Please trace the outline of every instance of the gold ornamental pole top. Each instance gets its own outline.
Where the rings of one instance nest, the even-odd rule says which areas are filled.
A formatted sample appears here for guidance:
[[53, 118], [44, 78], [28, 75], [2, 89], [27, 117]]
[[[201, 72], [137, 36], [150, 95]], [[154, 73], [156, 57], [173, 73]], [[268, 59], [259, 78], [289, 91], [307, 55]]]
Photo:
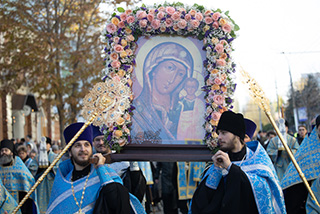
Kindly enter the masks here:
[[244, 80], [243, 82], [248, 85], [250, 94], [251, 96], [254, 100], [265, 113], [276, 132], [281, 142], [289, 156], [297, 171], [299, 175], [306, 187], [312, 198], [316, 203], [319, 207], [320, 207], [319, 203], [310, 187], [310, 186], [302, 171], [297, 162], [293, 154], [287, 144], [282, 135], [271, 114], [270, 109], [269, 101], [266, 97], [264, 92], [257, 82], [241, 67], [240, 72]]

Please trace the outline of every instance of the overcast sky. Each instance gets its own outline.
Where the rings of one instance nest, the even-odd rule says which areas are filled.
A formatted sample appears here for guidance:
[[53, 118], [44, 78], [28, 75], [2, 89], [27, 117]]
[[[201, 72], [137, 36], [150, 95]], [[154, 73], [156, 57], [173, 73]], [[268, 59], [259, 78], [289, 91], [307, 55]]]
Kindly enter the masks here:
[[[197, 1], [179, 0], [185, 4], [192, 5], [196, 2], [203, 5], [208, 9], [215, 9], [219, 8], [223, 11], [228, 11], [232, 19], [240, 26], [239, 37], [235, 40], [233, 45], [235, 49], [233, 57], [237, 64], [242, 66], [261, 85], [267, 96], [271, 101], [275, 101], [277, 93], [285, 99], [290, 88], [289, 67], [290, 65], [293, 81], [300, 79], [302, 73], [311, 73], [320, 72], [320, 32], [319, 28], [320, 14], [320, 0], [306, 0], [302, 1], [292, 0], [273, 0], [265, 1], [243, 0]], [[238, 78], [237, 80], [238, 86], [236, 97], [239, 101], [242, 106], [248, 97], [247, 90]], [[141, 2], [149, 6], [155, 3], [161, 3], [164, 1], [147, 0]], [[175, 2], [173, 1], [167, 0], [167, 2]], [[288, 54], [280, 54], [283, 52]]]

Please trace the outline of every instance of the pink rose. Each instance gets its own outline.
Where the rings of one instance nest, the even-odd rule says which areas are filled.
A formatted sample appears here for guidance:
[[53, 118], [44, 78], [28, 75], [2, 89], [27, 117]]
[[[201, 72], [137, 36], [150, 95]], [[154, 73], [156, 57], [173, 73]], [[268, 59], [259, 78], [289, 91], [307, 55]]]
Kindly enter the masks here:
[[214, 95], [213, 98], [214, 103], [216, 103], [218, 105], [222, 105], [224, 102], [224, 97], [221, 95]]
[[161, 32], [165, 32], [166, 31], [166, 27], [165, 24], [161, 24], [160, 26], [160, 30]]
[[147, 20], [150, 22], [152, 22], [154, 19], [154, 15], [152, 14], [148, 14], [147, 16]]
[[221, 66], [225, 66], [226, 65], [226, 61], [223, 59], [218, 59], [217, 62], [218, 65]]
[[178, 24], [174, 24], [173, 26], [173, 30], [176, 31], [178, 31], [180, 28], [179, 29]]
[[181, 12], [185, 12], [187, 11], [183, 8], [179, 8], [179, 11]]
[[165, 11], [165, 8], [162, 6], [158, 8], [158, 11], [163, 11], [161, 12]]
[[160, 20], [156, 19], [152, 21], [151, 24], [152, 28], [154, 29], [158, 29], [160, 26]]
[[120, 20], [123, 21], [127, 19], [127, 15], [128, 14], [124, 13], [120, 15]]
[[145, 28], [147, 25], [147, 20], [143, 19], [145, 20], [141, 20], [139, 21], [139, 25], [141, 28]]
[[183, 19], [181, 19], [178, 23], [178, 27], [181, 29], [183, 29], [187, 26], [187, 22]]
[[171, 27], [173, 24], [173, 22], [171, 18], [167, 18], [165, 21], [165, 23], [167, 27]]
[[202, 13], [198, 12], [198, 14], [197, 12], [195, 16], [196, 20], [201, 21], [203, 20], [203, 16]]
[[108, 32], [109, 33], [113, 33], [117, 30], [117, 26], [111, 23], [109, 23], [108, 25], [107, 23], [106, 29]]
[[217, 12], [212, 15], [213, 20], [218, 21], [218, 20], [220, 17], [221, 16], [219, 12]]
[[118, 36], [113, 38], [114, 43], [118, 44], [120, 40], [120, 38]]
[[214, 80], [215, 84], [220, 85], [221, 85], [222, 81], [218, 78], [215, 78]]
[[114, 50], [118, 53], [120, 53], [124, 50], [122, 46], [118, 44], [114, 46]]
[[118, 53], [114, 52], [110, 54], [110, 59], [113, 61], [118, 60], [119, 56]]
[[225, 52], [224, 51], [224, 46], [223, 45], [219, 43], [219, 45], [218, 43], [215, 47], [215, 50], [219, 53]]
[[114, 68], [120, 68], [121, 65], [120, 61], [116, 60], [111, 62], [111, 66]]
[[155, 9], [149, 9], [149, 14], [154, 14], [155, 13]]
[[128, 15], [129, 15], [133, 12], [131, 11], [133, 10], [129, 9], [124, 12]]
[[213, 20], [211, 17], [205, 17], [205, 23], [209, 25], [210, 24], [214, 21]]
[[126, 19], [129, 24], [133, 23], [135, 20], [134, 16], [128, 16], [127, 19]]
[[186, 14], [185, 16], [185, 20], [188, 21], [192, 20], [191, 19], [191, 15], [190, 14]]
[[124, 28], [125, 26], [125, 25], [124, 21], [120, 21], [122, 22], [119, 22], [118, 27], [120, 28]]
[[190, 23], [193, 28], [197, 28], [199, 26], [200, 22], [197, 20], [191, 20]]
[[220, 40], [220, 42], [219, 43], [223, 45], [227, 45], [228, 44], [226, 40]]
[[219, 23], [216, 21], [214, 21], [213, 25], [212, 23], [213, 28], [218, 29], [219, 27]]
[[172, 16], [171, 15], [172, 20], [176, 21], [179, 20], [181, 15], [180, 12], [176, 11], [178, 12], [174, 12]]
[[137, 10], [136, 16], [138, 19], [142, 19], [146, 17], [147, 15], [145, 11], [140, 11], [142, 10], [138, 11]]
[[215, 121], [219, 121], [219, 120], [221, 116], [222, 115], [218, 112], [214, 112], [211, 114], [211, 118]]
[[128, 56], [129, 56], [133, 55], [133, 51], [131, 49], [127, 49], [125, 50]]
[[207, 10], [204, 14], [205, 16], [209, 16], [212, 12], [211, 10]]
[[165, 13], [161, 11], [157, 14], [157, 18], [161, 20], [163, 17], [164, 19]]
[[129, 41], [134, 41], [134, 36], [131, 34], [129, 35], [125, 38]]
[[173, 15], [174, 11], [175, 13], [175, 8], [173, 7], [166, 7], [166, 11], [169, 15]]
[[151, 32], [153, 28], [149, 25], [150, 26], [147, 26], [146, 30], [147, 32]]
[[222, 30], [229, 33], [231, 32], [231, 27], [228, 23], [222, 26]]
[[191, 10], [190, 9], [189, 14], [194, 17], [196, 15], [196, 11], [195, 10]]

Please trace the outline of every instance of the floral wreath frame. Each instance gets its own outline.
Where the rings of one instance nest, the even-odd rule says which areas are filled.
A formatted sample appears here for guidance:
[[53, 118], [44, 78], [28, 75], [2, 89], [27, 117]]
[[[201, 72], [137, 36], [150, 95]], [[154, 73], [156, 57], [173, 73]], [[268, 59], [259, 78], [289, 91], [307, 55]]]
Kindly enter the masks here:
[[[106, 27], [104, 34], [106, 47], [105, 70], [106, 76], [102, 79], [107, 82], [114, 79], [121, 80], [128, 87], [132, 86], [131, 76], [135, 62], [135, 52], [137, 39], [141, 36], [152, 36], [164, 34], [198, 38], [203, 41], [203, 48], [206, 52], [206, 58], [203, 63], [206, 71], [205, 78], [205, 84], [202, 89], [205, 93], [206, 108], [204, 129], [205, 127], [206, 132], [204, 140], [211, 150], [217, 148], [217, 135], [215, 131], [219, 120], [222, 113], [232, 108], [233, 97], [236, 85], [233, 81], [233, 76], [236, 66], [231, 57], [232, 47], [232, 41], [238, 36], [234, 33], [240, 29], [229, 16], [228, 11], [224, 13], [219, 9], [215, 10], [210, 10], [196, 4], [190, 7], [186, 7], [181, 3], [170, 4], [166, 3], [162, 5], [155, 5], [149, 9], [144, 5], [133, 10], [125, 10], [122, 8], [116, 8], [120, 14], [114, 13]], [[126, 98], [131, 104], [123, 111], [119, 114], [116, 120], [108, 121], [102, 125], [98, 124], [105, 136], [105, 142], [112, 149], [120, 151], [121, 147], [130, 142], [131, 117], [134, 109], [132, 105], [133, 96], [127, 96]]]

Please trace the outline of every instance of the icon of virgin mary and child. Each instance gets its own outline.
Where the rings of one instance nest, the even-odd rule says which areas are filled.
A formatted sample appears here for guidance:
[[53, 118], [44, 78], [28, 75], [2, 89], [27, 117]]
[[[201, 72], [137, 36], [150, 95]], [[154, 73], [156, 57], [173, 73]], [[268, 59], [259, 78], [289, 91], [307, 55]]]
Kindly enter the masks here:
[[[163, 42], [152, 48], [145, 58], [143, 65], [143, 87], [141, 93], [134, 99], [133, 104], [135, 108], [133, 118], [131, 136], [132, 134], [132, 143], [145, 143], [174, 144], [185, 143], [185, 139], [198, 139], [202, 140], [204, 137], [204, 127], [203, 129], [205, 107], [204, 102], [196, 94], [199, 88], [199, 81], [193, 77], [193, 66], [194, 62], [192, 56], [188, 50], [180, 44], [172, 42]], [[180, 96], [183, 89], [186, 95]]]

